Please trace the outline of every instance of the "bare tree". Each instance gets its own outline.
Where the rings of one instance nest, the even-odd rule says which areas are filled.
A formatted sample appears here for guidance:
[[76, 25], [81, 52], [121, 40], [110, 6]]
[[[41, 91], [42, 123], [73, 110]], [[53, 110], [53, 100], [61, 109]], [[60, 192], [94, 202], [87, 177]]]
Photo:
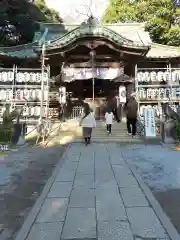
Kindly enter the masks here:
[[85, 13], [78, 11], [80, 10], [75, 9], [75, 10], [78, 14], [78, 17], [82, 15], [87, 17], [88, 18], [93, 16], [91, 15], [93, 15], [91, 10], [92, 6], [92, 0], [90, 0], [89, 4], [87, 5], [81, 5], [81, 7], [84, 7], [86, 12]]

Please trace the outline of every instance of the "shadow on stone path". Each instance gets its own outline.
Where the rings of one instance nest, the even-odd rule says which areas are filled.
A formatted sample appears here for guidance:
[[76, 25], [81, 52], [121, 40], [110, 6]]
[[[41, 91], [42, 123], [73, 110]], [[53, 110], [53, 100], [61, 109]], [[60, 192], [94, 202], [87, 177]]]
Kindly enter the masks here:
[[173, 224], [176, 228], [180, 235], [180, 173], [179, 175], [180, 167], [180, 152], [174, 151], [170, 148], [156, 145], [143, 145], [141, 144], [137, 145], [135, 144], [130, 146], [121, 145], [120, 147], [124, 157], [128, 162], [131, 166], [135, 167], [136, 170], [141, 176], [145, 182], [149, 187], [160, 204], [163, 209], [171, 220]]
[[23, 223], [35, 202], [42, 190], [46, 182], [51, 175], [53, 170], [56, 166], [60, 159], [63, 152], [63, 147], [42, 148], [26, 147], [28, 148], [23, 148], [17, 152], [12, 152], [4, 158], [0, 158], [0, 240], [14, 240], [17, 232]]

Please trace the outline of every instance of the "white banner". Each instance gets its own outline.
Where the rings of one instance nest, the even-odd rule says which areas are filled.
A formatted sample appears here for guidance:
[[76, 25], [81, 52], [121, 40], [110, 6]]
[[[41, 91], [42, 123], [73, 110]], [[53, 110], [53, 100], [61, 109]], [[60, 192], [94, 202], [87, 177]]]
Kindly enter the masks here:
[[60, 87], [59, 90], [59, 102], [63, 104], [66, 103], [66, 88], [64, 87]]
[[93, 68], [95, 69], [89, 68], [64, 68], [63, 71], [62, 78], [64, 82], [69, 82], [77, 80], [81, 80], [94, 78], [105, 79], [109, 79], [111, 80], [118, 77], [123, 74], [124, 74], [124, 68]]
[[126, 103], [126, 90], [125, 86], [120, 86], [119, 89], [119, 97], [120, 103]]
[[144, 110], [144, 114], [145, 128], [145, 136], [148, 137], [156, 137], [156, 131], [155, 118], [153, 109], [148, 107], [146, 107], [142, 110]]

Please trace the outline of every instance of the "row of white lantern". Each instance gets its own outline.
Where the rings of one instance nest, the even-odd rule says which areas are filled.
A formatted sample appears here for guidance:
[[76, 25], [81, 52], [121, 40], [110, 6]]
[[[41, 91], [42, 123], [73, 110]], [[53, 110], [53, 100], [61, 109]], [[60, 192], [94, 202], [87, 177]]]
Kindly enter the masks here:
[[[25, 117], [39, 117], [41, 112], [41, 107], [39, 106], [24, 106], [23, 109], [22, 116]], [[5, 107], [2, 107], [0, 111], [0, 116], [2, 116], [5, 110]], [[44, 105], [43, 110], [43, 115], [46, 116], [47, 109]]]
[[[36, 83], [40, 83], [42, 78], [42, 74], [40, 72], [36, 73], [32, 72], [17, 72], [16, 74], [12, 71], [8, 71], [10, 72], [0, 72], [0, 82], [12, 82], [15, 78], [16, 82], [21, 83], [25, 82], [28, 83], [26, 82]], [[48, 74], [46, 71], [43, 78], [46, 83], [48, 79]]]
[[57, 108], [49, 108], [48, 112], [48, 116], [52, 116], [50, 117], [55, 116], [57, 117], [59, 114], [59, 112]]
[[[39, 100], [40, 101], [42, 96], [41, 93], [41, 89], [17, 89], [13, 97], [13, 90], [11, 89], [1, 89], [0, 92], [0, 100], [3, 101], [9, 101], [13, 99], [17, 100], [18, 101], [24, 100], [31, 101], [35, 101]], [[47, 101], [48, 99], [48, 89], [44, 90], [44, 101]]]
[[139, 98], [142, 99], [163, 99], [161, 100], [165, 99], [174, 98], [180, 99], [180, 88], [172, 88], [172, 90], [169, 88], [140, 88], [139, 91]]
[[171, 71], [173, 72], [163, 71], [165, 72], [161, 71], [156, 72], [154, 71], [150, 72], [146, 71], [147, 72], [138, 72], [137, 76], [138, 80], [138, 82], [148, 82], [146, 83], [153, 82], [163, 82], [163, 81], [167, 82], [171, 81], [175, 83], [179, 83], [180, 79], [180, 71]]

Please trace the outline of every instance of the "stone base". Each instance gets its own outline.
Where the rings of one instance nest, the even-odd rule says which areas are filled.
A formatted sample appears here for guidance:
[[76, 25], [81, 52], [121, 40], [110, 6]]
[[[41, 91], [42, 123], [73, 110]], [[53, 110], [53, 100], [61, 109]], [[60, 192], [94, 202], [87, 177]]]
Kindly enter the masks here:
[[169, 120], [169, 121], [163, 123], [162, 128], [162, 139], [163, 143], [169, 144], [176, 143], [176, 129], [175, 122], [173, 120]]
[[18, 142], [17, 141], [17, 146], [21, 146], [25, 144], [25, 141], [23, 136], [20, 136]]

